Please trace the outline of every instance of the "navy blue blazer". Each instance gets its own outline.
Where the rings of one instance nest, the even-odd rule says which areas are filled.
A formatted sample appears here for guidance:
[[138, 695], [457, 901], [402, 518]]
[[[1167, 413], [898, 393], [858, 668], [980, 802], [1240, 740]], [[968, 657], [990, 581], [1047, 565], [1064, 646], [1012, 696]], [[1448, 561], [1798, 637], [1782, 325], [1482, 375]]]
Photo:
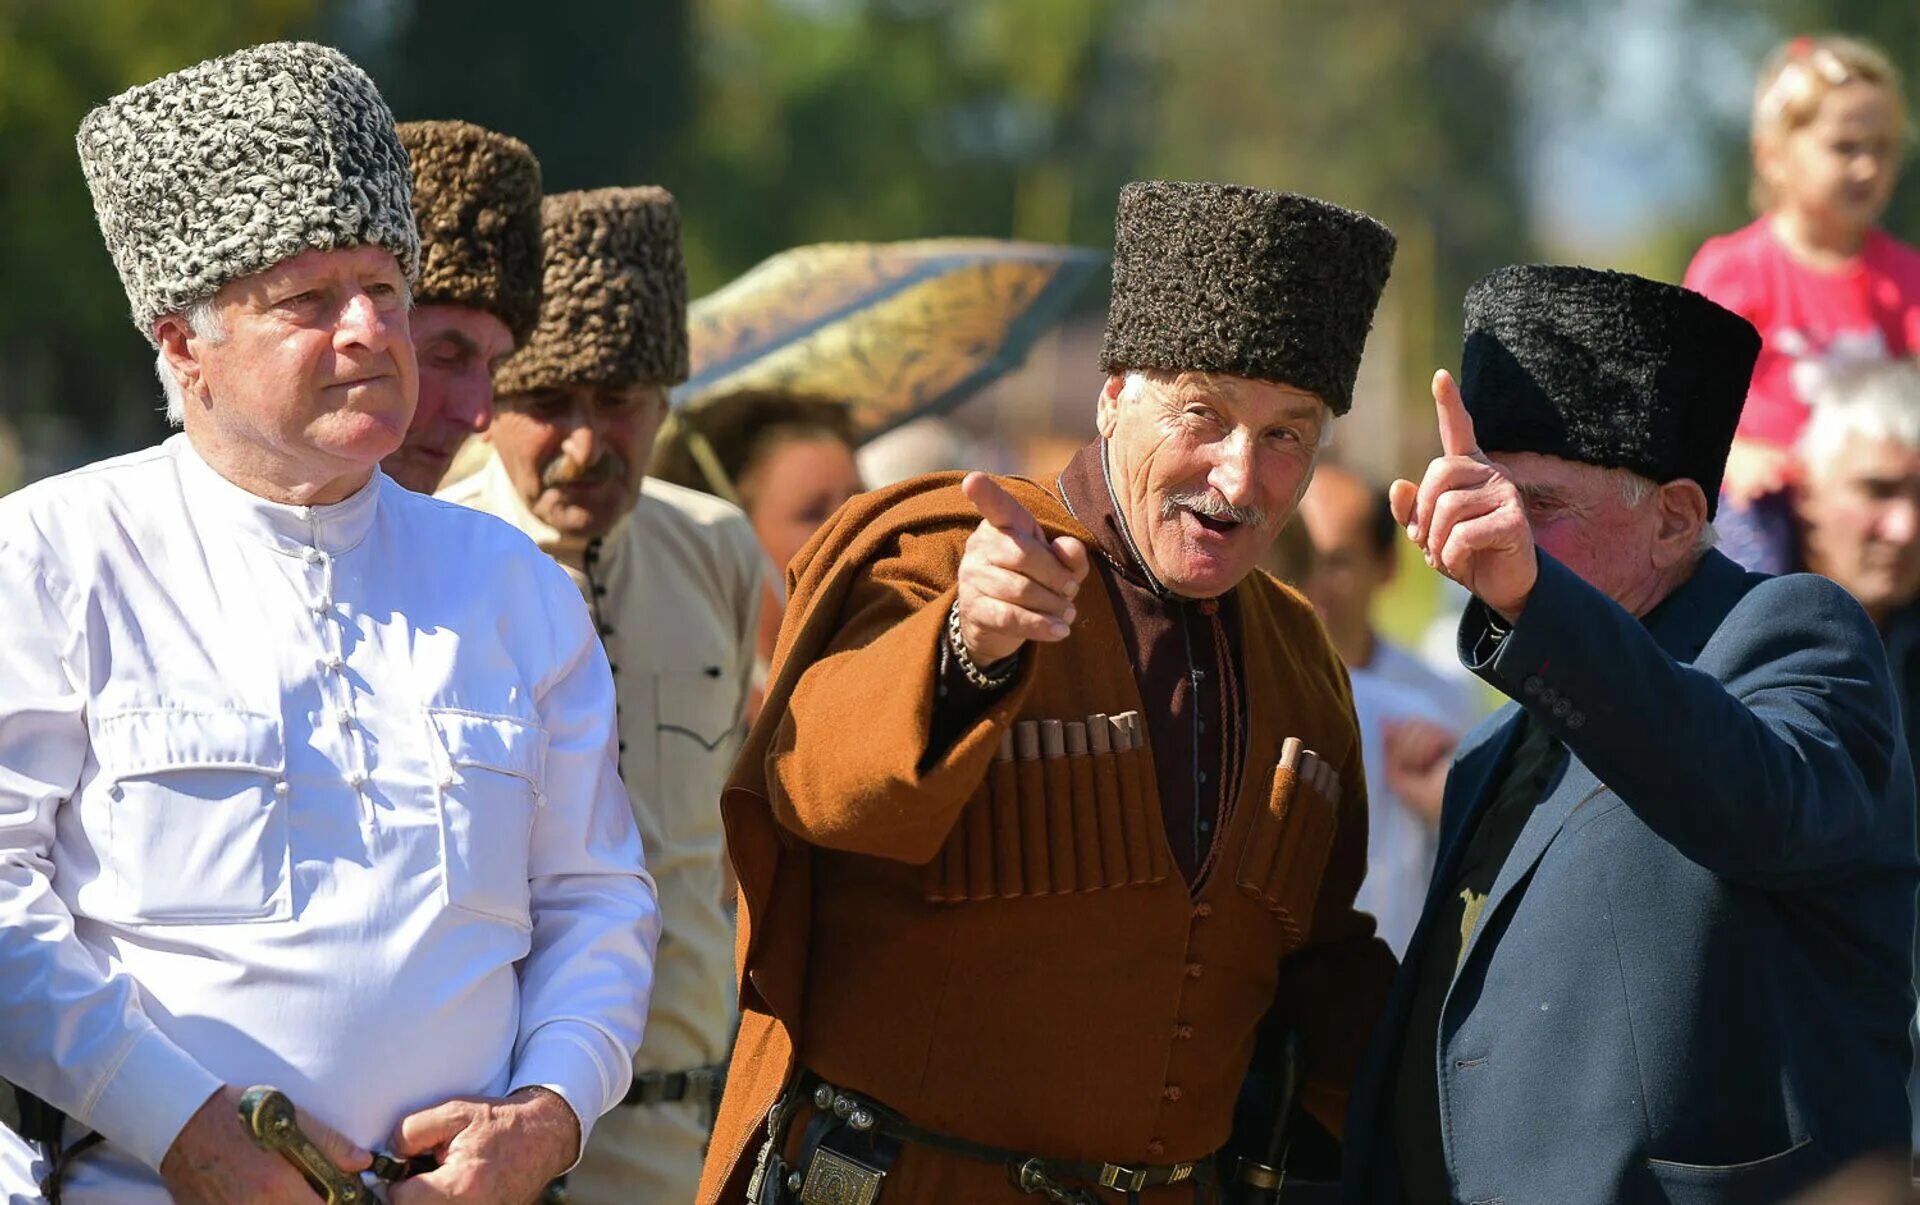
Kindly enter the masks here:
[[[1446, 786], [1437, 873], [1406, 961], [1416, 966], [1444, 907], [1463, 852], [1525, 707], [1570, 748], [1567, 768], [1526, 823], [1485, 904], [1444, 1003], [1436, 1056], [1444, 1147], [1455, 1201], [1572, 1205], [1584, 1202], [1773, 1202], [1865, 1153], [1908, 1145], [1912, 949], [1920, 858], [1916, 856], [1914, 782], [1883, 644], [1862, 609], [1834, 583], [1809, 575], [1764, 578], [1710, 551], [1693, 574], [1644, 624], [1544, 554], [1537, 586], [1513, 631], [1499, 639], [1477, 601], [1462, 619], [1460, 646], [1467, 665], [1515, 700], [1462, 742]], [[1390, 1105], [1414, 979], [1403, 967], [1356, 1083], [1345, 1138], [1345, 1194], [1348, 1201], [1399, 1202]]]

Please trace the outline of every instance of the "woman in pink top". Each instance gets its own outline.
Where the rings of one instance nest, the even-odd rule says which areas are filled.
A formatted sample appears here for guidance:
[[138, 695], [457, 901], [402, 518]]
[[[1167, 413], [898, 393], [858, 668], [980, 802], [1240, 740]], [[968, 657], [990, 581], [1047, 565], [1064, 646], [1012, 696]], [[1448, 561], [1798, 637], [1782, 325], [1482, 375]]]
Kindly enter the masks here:
[[1688, 270], [1685, 284], [1754, 322], [1765, 340], [1726, 471], [1720, 527], [1726, 551], [1756, 570], [1788, 571], [1793, 532], [1781, 492], [1795, 477], [1794, 447], [1808, 416], [1808, 400], [1837, 369], [1920, 350], [1920, 252], [1876, 227], [1897, 182], [1907, 123], [1905, 100], [1897, 72], [1881, 51], [1855, 39], [1801, 37], [1773, 53], [1760, 77], [1753, 116], [1754, 204], [1762, 216], [1744, 229], [1707, 241]]

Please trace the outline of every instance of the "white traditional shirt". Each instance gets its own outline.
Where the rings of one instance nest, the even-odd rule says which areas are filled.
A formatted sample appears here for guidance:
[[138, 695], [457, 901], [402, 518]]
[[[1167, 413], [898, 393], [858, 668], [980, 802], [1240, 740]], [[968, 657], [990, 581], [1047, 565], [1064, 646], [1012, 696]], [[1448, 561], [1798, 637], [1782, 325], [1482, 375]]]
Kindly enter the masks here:
[[1468, 694], [1408, 652], [1376, 636], [1370, 664], [1349, 671], [1356, 716], [1360, 732], [1369, 807], [1367, 872], [1354, 906], [1375, 916], [1379, 936], [1402, 958], [1422, 912], [1437, 853], [1437, 835], [1434, 825], [1414, 810], [1391, 789], [1385, 770], [1385, 729], [1393, 723], [1414, 719], [1445, 727], [1459, 736], [1478, 721]]
[[625, 1092], [643, 1031], [658, 925], [654, 890], [616, 771], [613, 678], [572, 582], [520, 534], [493, 519], [401, 489], [379, 474], [345, 502], [314, 508], [272, 504], [224, 480], [181, 437], [38, 484], [0, 501], [0, 1034], [0, 1072], [109, 1140], [74, 1164], [67, 1200], [165, 1201], [154, 1170], [184, 1123], [220, 1084], [270, 1084], [362, 1146], [383, 1150], [401, 1116], [450, 1097], [545, 1085], [566, 1098], [586, 1131]]
[[[649, 478], [633, 510], [597, 542], [565, 537], [530, 513], [496, 457], [489, 456], [473, 474], [443, 491], [442, 497], [487, 511], [512, 523], [567, 567], [595, 615], [616, 675], [624, 776], [658, 885], [663, 921], [647, 1037], [636, 1061], [636, 1070], [677, 1072], [724, 1062], [735, 1023], [733, 928], [723, 902], [724, 838], [718, 801], [744, 736], [743, 715], [752, 679], [764, 557], [750, 526], [738, 508], [708, 495]], [[569, 1182], [569, 1196], [585, 1205], [619, 1201], [691, 1201], [695, 1195], [710, 1119], [704, 1099], [676, 1105], [642, 1105], [608, 1116]]]

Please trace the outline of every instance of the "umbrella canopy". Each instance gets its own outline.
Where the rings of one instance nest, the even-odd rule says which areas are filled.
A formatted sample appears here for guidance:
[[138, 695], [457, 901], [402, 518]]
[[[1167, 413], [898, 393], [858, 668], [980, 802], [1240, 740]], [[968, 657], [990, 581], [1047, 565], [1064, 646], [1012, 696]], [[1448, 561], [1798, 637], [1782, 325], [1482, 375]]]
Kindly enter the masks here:
[[689, 308], [692, 375], [672, 396], [675, 409], [696, 413], [707, 400], [746, 390], [777, 390], [837, 400], [849, 407], [855, 433], [861, 442], [914, 418], [945, 411], [1022, 362], [1037, 338], [1062, 315], [1068, 302], [1107, 259], [1103, 253], [1081, 248], [995, 240], [941, 239], [877, 244], [820, 244], [783, 251]]

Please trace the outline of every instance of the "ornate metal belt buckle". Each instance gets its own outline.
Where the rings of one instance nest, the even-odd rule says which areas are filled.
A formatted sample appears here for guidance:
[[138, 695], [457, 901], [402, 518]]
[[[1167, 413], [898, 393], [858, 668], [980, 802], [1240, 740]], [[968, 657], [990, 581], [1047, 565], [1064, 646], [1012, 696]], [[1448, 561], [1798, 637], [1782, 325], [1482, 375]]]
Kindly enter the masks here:
[[824, 1146], [816, 1149], [810, 1161], [799, 1195], [799, 1205], [874, 1205], [886, 1173]]

